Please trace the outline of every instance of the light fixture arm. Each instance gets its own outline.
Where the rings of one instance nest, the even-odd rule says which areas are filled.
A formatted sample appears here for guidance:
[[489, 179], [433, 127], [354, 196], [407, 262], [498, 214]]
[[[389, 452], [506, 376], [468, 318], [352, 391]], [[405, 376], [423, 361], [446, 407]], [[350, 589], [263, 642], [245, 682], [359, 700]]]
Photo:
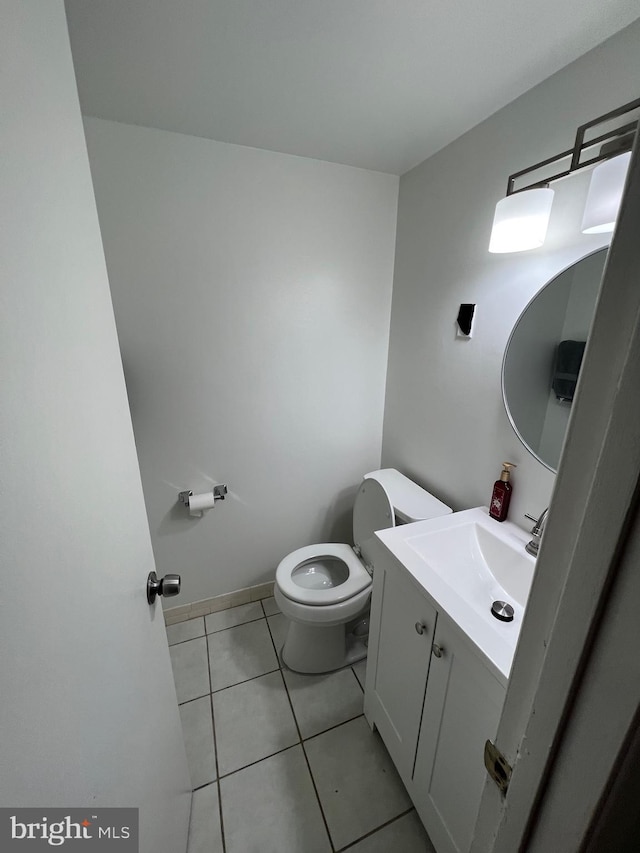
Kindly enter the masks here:
[[[535, 188], [548, 187], [551, 183], [625, 152], [631, 150], [638, 129], [639, 119], [635, 118], [585, 141], [585, 137], [590, 129], [612, 122], [640, 109], [640, 97], [578, 127], [573, 148], [569, 149], [510, 175], [507, 186], [507, 196]], [[543, 169], [548, 166], [568, 160], [571, 156], [570, 166], [520, 186], [515, 187], [518, 179]], [[581, 159], [584, 152], [599, 145], [601, 146], [598, 154], [586, 160]]]
[[507, 191], [506, 195], [508, 196], [531, 189], [548, 187], [551, 182], [557, 180], [570, 174], [570, 170], [565, 170], [553, 174], [541, 180], [521, 186], [516, 189], [515, 182], [521, 177], [539, 170], [548, 165], [565, 160], [573, 154], [573, 149], [570, 149], [512, 174], [508, 177]]

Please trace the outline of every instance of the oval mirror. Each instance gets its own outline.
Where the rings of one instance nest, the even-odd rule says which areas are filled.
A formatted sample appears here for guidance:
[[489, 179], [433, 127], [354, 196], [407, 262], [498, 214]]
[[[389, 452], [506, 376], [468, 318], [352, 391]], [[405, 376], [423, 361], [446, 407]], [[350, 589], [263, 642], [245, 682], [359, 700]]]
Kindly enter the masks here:
[[593, 317], [607, 252], [605, 247], [576, 262], [547, 283], [529, 303], [517, 320], [506, 347], [502, 369], [502, 392], [507, 414], [516, 433], [527, 449], [550, 470], [557, 471], [582, 355]]

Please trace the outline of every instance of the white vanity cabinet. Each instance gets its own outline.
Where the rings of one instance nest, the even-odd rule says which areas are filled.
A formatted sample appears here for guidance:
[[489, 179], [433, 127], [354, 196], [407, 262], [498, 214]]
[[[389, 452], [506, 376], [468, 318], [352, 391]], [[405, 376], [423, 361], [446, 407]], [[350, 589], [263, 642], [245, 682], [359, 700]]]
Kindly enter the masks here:
[[437, 605], [406, 569], [380, 546], [380, 555], [375, 562], [365, 700], [365, 715], [371, 726], [377, 728], [394, 762], [438, 853], [468, 853], [486, 774], [483, 758], [485, 740], [494, 739], [504, 699], [505, 687], [470, 640]]
[[402, 567], [390, 561], [376, 561], [372, 596], [364, 710], [369, 723], [377, 728], [405, 784], [412, 776], [419, 733], [437, 615], [436, 609], [418, 589], [414, 581]]
[[409, 788], [417, 810], [438, 853], [466, 853], [470, 848], [482, 791], [487, 774], [484, 765], [484, 747], [487, 739], [494, 740], [505, 697], [505, 687], [487, 667], [483, 658], [446, 614], [439, 613], [418, 741], [413, 774]]

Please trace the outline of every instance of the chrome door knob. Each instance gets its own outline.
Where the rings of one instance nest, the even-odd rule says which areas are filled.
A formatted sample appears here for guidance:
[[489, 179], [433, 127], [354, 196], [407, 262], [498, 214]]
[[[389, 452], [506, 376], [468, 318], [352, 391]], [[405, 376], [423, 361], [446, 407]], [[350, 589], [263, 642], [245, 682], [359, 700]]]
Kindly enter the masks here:
[[172, 597], [177, 595], [180, 593], [181, 585], [181, 576], [177, 574], [167, 574], [160, 580], [161, 588], [159, 593], [165, 597]]
[[163, 578], [159, 579], [154, 571], [149, 573], [147, 581], [147, 599], [149, 604], [153, 604], [157, 596], [160, 595], [167, 597], [171, 597], [179, 594], [181, 586], [181, 577], [177, 574], [166, 574]]
[[441, 658], [443, 655], [443, 647], [438, 644], [434, 643], [432, 646], [432, 651], [434, 655], [438, 658]]
[[418, 634], [421, 635], [427, 630], [427, 626], [420, 622], [416, 622], [415, 625], [415, 629]]

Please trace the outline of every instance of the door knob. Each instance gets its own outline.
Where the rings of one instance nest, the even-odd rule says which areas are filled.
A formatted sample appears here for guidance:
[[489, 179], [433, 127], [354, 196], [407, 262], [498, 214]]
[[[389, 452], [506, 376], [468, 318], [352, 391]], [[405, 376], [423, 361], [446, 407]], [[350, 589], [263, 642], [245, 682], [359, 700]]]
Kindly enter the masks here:
[[443, 647], [438, 644], [434, 643], [432, 646], [432, 651], [434, 655], [438, 658], [441, 658], [443, 654]]
[[416, 622], [415, 625], [415, 629], [417, 633], [421, 635], [427, 630], [427, 626], [420, 622]]
[[171, 597], [179, 594], [181, 585], [181, 577], [177, 574], [166, 574], [163, 578], [159, 579], [154, 571], [149, 573], [147, 581], [147, 599], [149, 604], [154, 604], [157, 595], [161, 595], [167, 597]]

